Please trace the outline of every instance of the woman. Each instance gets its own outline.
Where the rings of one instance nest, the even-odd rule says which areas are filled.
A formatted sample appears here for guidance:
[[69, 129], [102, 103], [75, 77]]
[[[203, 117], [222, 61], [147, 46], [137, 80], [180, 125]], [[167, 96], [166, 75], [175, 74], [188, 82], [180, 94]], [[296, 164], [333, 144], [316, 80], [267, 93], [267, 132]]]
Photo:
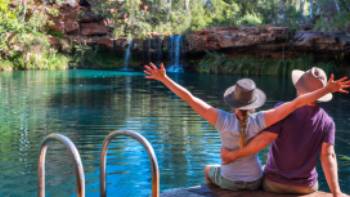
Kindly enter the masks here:
[[[344, 77], [336, 81], [333, 80], [333, 75], [325, 87], [304, 95], [300, 96], [273, 109], [259, 112], [254, 112], [255, 109], [262, 106], [265, 102], [266, 98], [265, 94], [260, 89], [256, 88], [254, 81], [250, 79], [242, 79], [236, 82], [236, 84], [228, 88], [224, 94], [224, 100], [232, 109], [233, 113], [226, 112], [211, 106], [200, 99], [194, 96], [187, 90], [172, 80], [166, 75], [166, 71], [163, 64], [159, 68], [152, 63], [146, 66], [144, 71], [147, 79], [153, 79], [161, 82], [184, 101], [197, 113], [212, 125], [219, 131], [221, 138], [222, 146], [228, 149], [234, 149], [245, 146], [248, 140], [253, 137], [260, 131], [270, 126], [283, 119], [296, 109], [314, 101], [327, 94], [333, 92], [345, 92], [344, 88], [349, 88], [349, 81]], [[222, 188], [235, 191], [240, 190], [255, 190], [260, 187], [262, 175], [262, 168], [255, 154], [254, 156], [246, 157], [229, 164], [218, 166], [205, 166], [205, 173], [207, 181], [216, 185]]]

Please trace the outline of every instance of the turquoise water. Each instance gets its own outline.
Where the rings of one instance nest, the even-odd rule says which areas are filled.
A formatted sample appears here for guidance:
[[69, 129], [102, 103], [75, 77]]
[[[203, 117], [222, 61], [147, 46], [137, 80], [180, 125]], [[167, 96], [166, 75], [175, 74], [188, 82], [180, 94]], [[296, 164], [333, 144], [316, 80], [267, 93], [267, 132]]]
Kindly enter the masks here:
[[[176, 97], [159, 83], [145, 80], [142, 73], [131, 73], [110, 71], [72, 70], [70, 71], [44, 71], [0, 73], [0, 196], [36, 196], [37, 172], [37, 162], [40, 143], [44, 136], [53, 132], [63, 133], [74, 141], [81, 154], [86, 174], [86, 186], [87, 196], [99, 196], [99, 155], [104, 137], [112, 130], [127, 129], [138, 131], [151, 142], [156, 152], [160, 168], [162, 191], [169, 188], [193, 186], [204, 182], [202, 170], [205, 164], [220, 163], [219, 154], [220, 142], [217, 132]], [[111, 144], [107, 165], [107, 187], [109, 196], [133, 197], [148, 196], [151, 191], [150, 167], [147, 155], [139, 144], [129, 139], [119, 138]], [[340, 157], [342, 155], [350, 156], [350, 105], [349, 98], [337, 95], [334, 102], [323, 106], [335, 119], [337, 126], [336, 149], [338, 156], [341, 186], [344, 191], [350, 193], [350, 162]], [[68, 155], [60, 144], [53, 143], [48, 152], [47, 161], [47, 196], [75, 196], [75, 178]], [[196, 95], [213, 105], [225, 109], [221, 97], [225, 88], [237, 80], [237, 76], [221, 76], [185, 74], [171, 77], [192, 91]], [[268, 95], [268, 101], [265, 108], [270, 107], [278, 101], [293, 98], [294, 92], [290, 80], [276, 77], [260, 77], [255, 79], [257, 83]], [[321, 189], [328, 190], [322, 174], [320, 179]], [[263, 160], [266, 154], [259, 154]]]

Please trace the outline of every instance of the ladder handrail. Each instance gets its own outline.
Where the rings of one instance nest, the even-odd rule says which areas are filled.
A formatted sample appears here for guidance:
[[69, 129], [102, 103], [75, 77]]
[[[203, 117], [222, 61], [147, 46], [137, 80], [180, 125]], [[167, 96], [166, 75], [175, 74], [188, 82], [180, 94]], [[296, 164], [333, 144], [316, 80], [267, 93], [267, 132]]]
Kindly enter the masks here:
[[149, 142], [148, 140], [138, 133], [133, 131], [112, 131], [111, 133], [107, 135], [103, 142], [103, 148], [100, 157], [100, 193], [101, 197], [106, 197], [106, 157], [108, 150], [108, 146], [113, 138], [118, 135], [125, 135], [130, 137], [136, 140], [143, 145], [147, 152], [150, 159], [151, 159], [152, 179], [152, 197], [159, 197], [159, 183], [160, 185], [159, 169], [157, 159], [153, 148]]
[[59, 134], [53, 133], [44, 138], [42, 142], [40, 150], [40, 154], [38, 162], [38, 197], [45, 197], [45, 163], [48, 144], [51, 141], [56, 140], [60, 142], [65, 145], [68, 150], [69, 150], [74, 161], [74, 166], [77, 179], [77, 189], [78, 197], [85, 197], [85, 178], [83, 166], [80, 155], [76, 147], [72, 141], [67, 137], [63, 135]]

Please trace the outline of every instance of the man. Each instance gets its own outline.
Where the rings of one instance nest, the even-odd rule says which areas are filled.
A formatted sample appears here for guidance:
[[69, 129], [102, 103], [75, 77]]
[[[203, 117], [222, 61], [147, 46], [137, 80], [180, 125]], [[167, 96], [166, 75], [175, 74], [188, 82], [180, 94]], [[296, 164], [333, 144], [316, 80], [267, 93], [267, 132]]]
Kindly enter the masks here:
[[[222, 149], [222, 157], [223, 163], [229, 163], [240, 158], [257, 153], [271, 143], [268, 158], [264, 172], [264, 177], [263, 186], [266, 191], [281, 193], [292, 193], [305, 194], [314, 192], [318, 190], [318, 186], [316, 166], [319, 154], [321, 160], [322, 168], [326, 178], [329, 187], [334, 197], [346, 196], [341, 191], [338, 181], [337, 163], [334, 149], [335, 133], [335, 124], [331, 117], [321, 108], [315, 102], [310, 104], [297, 110], [280, 122], [266, 129], [252, 140], [248, 145], [241, 149], [233, 151]], [[317, 89], [326, 85], [327, 81], [325, 72], [321, 69], [315, 67], [305, 72], [300, 70], [294, 70], [292, 73], [292, 80], [297, 92], [298, 96]], [[332, 94], [328, 94], [317, 101], [322, 102], [329, 102], [332, 98]]]

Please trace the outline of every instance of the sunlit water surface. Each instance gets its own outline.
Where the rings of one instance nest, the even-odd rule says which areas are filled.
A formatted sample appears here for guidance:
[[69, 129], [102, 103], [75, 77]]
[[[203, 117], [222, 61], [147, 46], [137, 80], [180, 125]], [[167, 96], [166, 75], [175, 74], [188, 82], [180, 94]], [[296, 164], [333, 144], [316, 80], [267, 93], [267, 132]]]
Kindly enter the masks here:
[[[37, 162], [40, 143], [44, 136], [53, 132], [62, 133], [73, 140], [80, 152], [86, 173], [86, 196], [99, 196], [99, 155], [104, 137], [112, 130], [121, 129], [135, 130], [145, 136], [153, 145], [159, 162], [161, 178], [161, 190], [180, 187], [187, 187], [203, 183], [203, 168], [206, 164], [219, 163], [220, 140], [216, 131], [173, 94], [157, 82], [145, 80], [142, 73], [133, 73], [110, 71], [74, 70], [70, 71], [44, 71], [0, 73], [0, 196], [37, 196]], [[150, 167], [147, 155], [141, 146], [134, 141], [126, 138], [118, 138], [112, 142], [108, 156], [107, 169], [107, 187], [109, 196], [132, 197], [148, 196], [151, 191]], [[75, 196], [75, 179], [69, 155], [59, 143], [52, 143], [48, 151], [46, 171], [47, 175], [47, 196]], [[341, 186], [344, 191], [350, 192], [350, 162], [340, 158], [341, 154], [350, 156], [350, 103], [348, 98], [337, 95], [333, 102], [323, 106], [334, 118], [337, 125], [336, 150], [338, 155]], [[190, 90], [196, 95], [214, 106], [226, 109], [221, 100], [224, 89], [235, 82], [238, 76], [219, 76], [186, 74], [171, 77]], [[294, 91], [289, 78], [261, 77], [255, 79], [257, 83], [268, 95], [268, 101], [264, 108], [270, 107], [278, 101], [293, 98]], [[322, 175], [320, 176], [321, 189], [328, 190]], [[264, 160], [266, 156], [266, 151], [259, 156]]]

